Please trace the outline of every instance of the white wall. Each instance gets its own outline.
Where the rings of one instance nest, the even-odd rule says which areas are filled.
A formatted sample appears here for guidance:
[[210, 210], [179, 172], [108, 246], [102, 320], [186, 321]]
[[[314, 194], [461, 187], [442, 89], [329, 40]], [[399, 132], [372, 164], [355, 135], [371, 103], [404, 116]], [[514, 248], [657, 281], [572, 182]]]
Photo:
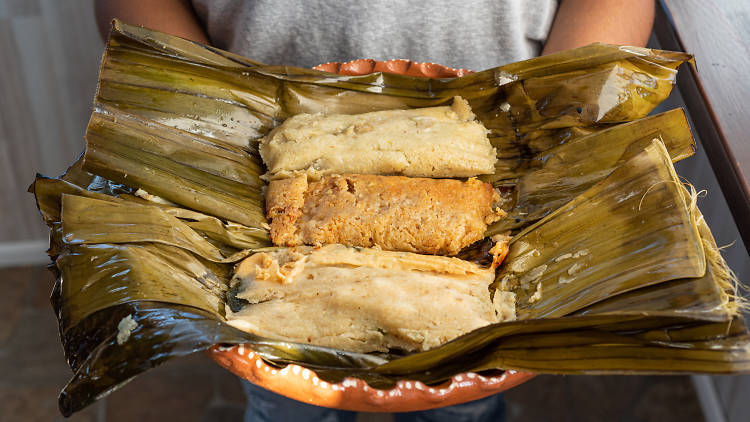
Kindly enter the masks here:
[[83, 136], [90, 113], [103, 46], [95, 25], [92, 0], [0, 0], [0, 256], [0, 265], [20, 265], [45, 259], [43, 252], [36, 249], [38, 245], [47, 243], [47, 230], [38, 214], [32, 195], [26, 191], [37, 172], [58, 177], [83, 151]]

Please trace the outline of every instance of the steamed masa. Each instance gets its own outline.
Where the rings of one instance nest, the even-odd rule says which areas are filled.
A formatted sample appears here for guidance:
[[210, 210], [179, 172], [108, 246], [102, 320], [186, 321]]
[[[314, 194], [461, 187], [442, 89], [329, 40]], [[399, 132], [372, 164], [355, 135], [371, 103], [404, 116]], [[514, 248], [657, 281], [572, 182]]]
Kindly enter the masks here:
[[270, 338], [318, 345], [359, 352], [385, 351], [392, 349], [411, 351], [427, 350], [480, 327], [515, 318], [515, 296], [508, 292], [496, 292], [492, 302], [488, 288], [495, 276], [494, 268], [484, 268], [473, 263], [455, 258], [332, 245], [319, 248], [308, 247], [284, 248], [276, 251], [256, 253], [240, 264], [232, 281], [237, 297], [250, 303], [236, 312], [227, 309], [228, 322], [237, 328]]
[[[236, 266], [227, 314], [230, 325], [268, 338], [326, 346], [355, 352], [416, 351], [431, 349], [482, 326], [515, 318], [515, 294], [489, 288], [495, 277], [495, 260], [489, 269], [467, 261], [438, 255], [453, 255], [484, 236], [487, 226], [505, 214], [494, 206], [500, 197], [493, 187], [474, 178], [478, 174], [493, 173], [497, 154], [487, 138], [487, 129], [477, 121], [467, 102], [457, 96], [451, 106], [383, 111], [353, 115], [299, 115], [291, 117], [261, 140], [260, 153], [267, 167], [266, 214], [270, 221], [270, 238], [276, 246], [290, 246], [256, 253]], [[490, 251], [496, 259], [501, 253]]]
[[469, 177], [493, 173], [497, 154], [487, 138], [487, 129], [476, 119], [467, 102], [456, 96], [452, 105], [417, 109], [380, 111], [354, 115], [299, 114], [287, 119], [260, 141], [260, 154], [268, 169], [265, 179], [279, 179], [303, 174], [315, 179], [327, 174], [366, 174], [399, 175], [418, 177]]

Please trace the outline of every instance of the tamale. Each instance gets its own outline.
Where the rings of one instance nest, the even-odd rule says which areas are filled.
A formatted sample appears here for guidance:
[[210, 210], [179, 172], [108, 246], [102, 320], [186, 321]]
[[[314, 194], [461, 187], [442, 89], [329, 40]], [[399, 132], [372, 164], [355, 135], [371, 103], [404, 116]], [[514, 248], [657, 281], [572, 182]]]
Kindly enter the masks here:
[[[148, 241], [113, 244], [103, 234], [92, 244], [65, 244], [60, 213], [62, 194], [127, 201], [158, 208], [176, 217], [223, 252], [227, 248], [241, 249], [268, 245], [264, 234], [253, 246], [253, 236], [263, 231], [261, 166], [256, 141], [290, 116], [302, 113], [354, 114], [383, 110], [446, 106], [456, 94], [468, 100], [499, 156], [492, 182], [512, 189], [531, 166], [530, 159], [542, 149], [612, 127], [615, 123], [642, 118], [671, 92], [676, 67], [691, 56], [683, 53], [598, 44], [507, 65], [449, 81], [379, 73], [361, 76], [338, 75], [285, 66], [266, 66], [208, 46], [116, 21], [102, 63], [87, 147], [91, 161], [84, 171], [79, 160], [60, 180], [38, 177], [32, 188], [51, 233], [50, 257], [56, 258], [56, 282], [52, 295], [66, 357], [74, 375], [60, 396], [60, 409], [67, 416], [102, 398], [139, 374], [166, 361], [209, 348], [216, 343], [243, 344], [279, 368], [291, 362], [313, 369], [320, 378], [332, 383], [356, 376], [375, 388], [389, 388], [406, 379], [436, 384], [462, 372], [489, 369], [511, 369], [552, 373], [750, 373], [750, 340], [742, 319], [707, 288], [692, 295], [689, 302], [648, 299], [630, 312], [626, 300], [603, 314], [526, 319], [485, 326], [428, 351], [401, 356], [389, 354], [366, 354], [262, 338], [226, 325], [224, 294], [208, 300], [193, 296], [214, 279], [202, 276], [210, 271], [223, 286], [228, 286], [232, 264], [211, 262], [182, 247]], [[178, 206], [169, 208], [117, 191], [88, 185], [95, 175], [166, 198]], [[603, 234], [596, 250], [606, 251], [606, 212], [596, 223], [564, 236], [568, 239]], [[672, 286], [670, 278], [695, 279], [668, 266], [660, 273], [665, 281], [632, 291]], [[129, 316], [137, 325], [124, 343], [117, 343], [118, 324]], [[717, 304], [730, 311], [730, 321], [707, 320], [706, 310]], [[634, 254], [614, 263], [601, 262], [601, 268], [637, 266], [641, 256]], [[660, 252], [682, 254], [684, 249], [670, 247], [669, 236], [663, 236]], [[560, 293], [569, 302], [590, 296], [590, 291]], [[554, 238], [541, 236], [531, 247], [554, 246]], [[582, 192], [572, 184], [560, 206]], [[609, 299], [633, 297], [616, 289]], [[522, 231], [533, 221], [524, 221], [514, 229]], [[554, 215], [554, 222], [565, 222], [565, 215]], [[102, 208], [91, 219], [106, 217]], [[542, 298], [559, 294], [545, 289]], [[130, 207], [119, 216], [134, 215]]]
[[490, 185], [472, 178], [465, 182], [449, 179], [412, 178], [399, 176], [353, 175], [327, 176], [319, 181], [309, 181], [305, 175], [288, 179], [271, 181], [266, 194], [267, 217], [271, 219], [270, 238], [276, 245], [293, 246], [305, 244], [318, 245], [337, 243], [352, 246], [370, 247], [377, 246], [387, 250], [449, 255], [455, 255], [463, 248], [483, 238], [487, 225], [502, 217], [504, 213], [493, 205], [500, 199], [498, 194]]
[[456, 96], [451, 106], [373, 112], [355, 115], [330, 114], [299, 114], [288, 119], [260, 141], [260, 153], [269, 170], [264, 177], [271, 179], [278, 179], [302, 174], [315, 179], [328, 174], [356, 173], [367, 174], [393, 174], [418, 177], [470, 177], [494, 172], [495, 151], [487, 138], [487, 129], [477, 120], [466, 100]]
[[430, 349], [482, 326], [515, 318], [515, 296], [511, 293], [496, 291], [492, 301], [488, 288], [495, 275], [494, 268], [486, 268], [460, 259], [362, 248], [351, 248], [340, 245], [329, 245], [320, 248], [302, 247], [254, 254], [240, 263], [232, 281], [236, 297], [249, 303], [237, 311], [227, 310], [227, 322], [236, 328], [273, 339], [312, 344], [357, 352], [387, 351], [391, 349], [418, 351]]

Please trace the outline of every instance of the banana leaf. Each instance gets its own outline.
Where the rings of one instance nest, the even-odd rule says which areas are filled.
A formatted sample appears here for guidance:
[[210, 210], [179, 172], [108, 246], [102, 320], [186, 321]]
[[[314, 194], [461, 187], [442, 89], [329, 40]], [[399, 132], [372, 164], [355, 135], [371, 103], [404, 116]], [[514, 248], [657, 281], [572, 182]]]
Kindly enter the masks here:
[[[224, 227], [217, 219], [201, 218], [201, 214], [173, 208], [165, 210], [155, 206], [133, 203], [117, 203], [79, 196], [62, 195], [62, 228], [64, 235], [63, 240], [67, 245], [107, 243], [134, 243], [155, 242], [183, 248], [209, 261], [224, 263], [233, 263], [247, 256], [247, 252], [240, 251], [230, 254], [214, 245], [209, 239], [220, 242], [225, 246], [232, 240], [234, 245], [241, 243], [237, 239], [229, 239], [233, 229], [241, 234], [241, 226]], [[269, 244], [249, 238], [244, 240], [252, 248], [258, 249]], [[174, 215], [184, 218], [196, 218], [190, 223], [185, 223]], [[245, 231], [252, 229], [244, 227]]]
[[83, 164], [83, 169], [119, 183], [143, 189], [178, 204], [222, 218], [249, 226], [260, 227], [267, 223], [263, 211], [260, 190], [263, 184], [258, 176], [263, 172], [258, 161], [239, 148], [215, 139], [189, 133], [143, 120], [115, 109], [97, 108], [90, 120], [86, 135], [86, 148]]
[[[663, 359], [671, 360], [669, 373], [691, 373], [707, 371], [721, 374], [746, 372], [750, 363], [749, 344], [744, 323], [740, 317], [729, 323], [699, 324], [687, 327], [705, 330], [702, 334], [720, 340], [706, 343], [701, 336], [696, 339], [690, 337], [676, 341], [629, 341], [652, 333], [617, 333], [618, 337], [614, 336], [607, 338], [599, 333], [575, 333], [579, 336], [545, 336], [540, 332], [514, 339], [519, 342], [517, 347], [500, 347], [492, 354], [485, 354], [483, 363], [476, 368], [496, 367], [513, 368], [527, 371], [560, 374], [598, 374], [611, 373], [614, 368], [623, 373], [657, 374], [665, 373]], [[666, 337], [685, 329], [684, 325], [675, 324], [668, 328], [655, 331]], [[730, 343], [726, 348], [715, 347], [722, 342]], [[623, 360], [621, 356], [632, 356], [630, 360]], [[727, 354], [733, 354], [733, 359], [725, 359]]]
[[[169, 206], [144, 200], [138, 197], [127, 194], [122, 194], [117, 197], [90, 190], [63, 179], [55, 179], [38, 175], [30, 191], [35, 194], [40, 211], [45, 222], [49, 224], [60, 220], [63, 197], [69, 196], [82, 198], [69, 198], [74, 201], [79, 201], [85, 198], [91, 198], [116, 204], [131, 205], [146, 205], [155, 206], [162, 211], [159, 216], [166, 221], [171, 216], [178, 218], [177, 224], [185, 224], [219, 249], [222, 254], [227, 254], [227, 250], [234, 252], [241, 250], [271, 246], [267, 229], [250, 227], [234, 223], [224, 222], [218, 218], [183, 208]], [[149, 207], [146, 212], [158, 213], [160, 212]], [[94, 235], [97, 228], [92, 228]], [[79, 220], [85, 224], [86, 220]]]
[[619, 167], [608, 177], [513, 238], [504, 268], [499, 274], [495, 285], [516, 292], [518, 319], [562, 316], [612, 296], [652, 284], [674, 279], [703, 277], [706, 270], [706, 257], [688, 196], [674, 172], [668, 152], [661, 141], [656, 140], [641, 153]]
[[656, 312], [674, 315], [684, 314], [693, 316], [700, 315], [701, 319], [720, 321], [726, 320], [737, 314], [739, 303], [737, 295], [738, 283], [724, 260], [706, 222], [699, 210], [696, 207], [693, 211], [702, 242], [707, 264], [705, 276], [698, 278], [688, 278], [675, 280], [634, 290], [599, 302], [573, 313], [577, 315], [596, 314], [627, 311], [629, 312], [640, 311]]
[[[214, 314], [195, 307], [151, 301], [136, 301], [113, 306], [93, 314], [71, 328], [62, 335], [64, 348], [74, 375], [62, 392], [59, 399], [60, 410], [66, 417], [78, 411], [121, 386], [135, 376], [168, 360], [204, 350], [216, 343], [242, 343], [250, 345], [259, 355], [292, 361], [311, 360], [332, 367], [371, 367], [384, 361], [376, 356], [338, 353], [328, 349], [266, 340], [238, 330], [218, 320]], [[117, 342], [118, 326], [122, 320], [129, 317], [135, 325], [126, 342]]]
[[[666, 146], [672, 161], [676, 162], [692, 155], [695, 150], [695, 144], [683, 110], [676, 109], [659, 114], [616, 126], [578, 138], [562, 145], [550, 149], [537, 155], [528, 161], [526, 172], [513, 187], [513, 195], [515, 202], [510, 208], [509, 216], [488, 227], [487, 236], [526, 226], [540, 219], [553, 210], [558, 208], [608, 175], [617, 167], [640, 152], [654, 139], [660, 139]], [[596, 157], [596, 160], [580, 160], [587, 156]], [[482, 180], [491, 181], [495, 176], [485, 176]]]
[[[378, 389], [390, 387], [399, 379], [415, 379], [434, 384], [460, 372], [490, 369], [512, 369], [554, 373], [734, 373], [750, 371], [747, 332], [738, 314], [733, 281], [689, 194], [678, 183], [670, 162], [692, 154], [692, 139], [680, 111], [643, 119], [671, 91], [676, 67], [691, 56], [685, 54], [598, 44], [488, 70], [457, 79], [435, 80], [387, 74], [341, 76], [306, 69], [266, 65], [189, 41], [115, 21], [103, 60], [84, 156], [59, 179], [38, 176], [31, 189], [51, 234], [50, 251], [58, 277], [52, 295], [66, 357], [74, 375], [60, 397], [61, 412], [68, 416], [118, 388], [135, 376], [167, 360], [222, 344], [245, 343], [270, 363], [280, 366], [293, 362], [315, 369], [320, 377], [331, 382], [357, 375]], [[516, 236], [498, 282], [511, 272], [520, 280], [544, 264], [542, 300], [529, 304], [533, 283], [519, 291], [521, 320], [481, 328], [430, 351], [410, 355], [364, 354], [270, 340], [236, 330], [225, 323], [225, 309], [232, 263], [249, 253], [269, 246], [263, 209], [261, 165], [255, 140], [288, 116], [303, 112], [357, 112], [447, 104], [455, 94], [465, 97], [490, 131], [499, 159], [493, 181], [516, 196], [511, 205]], [[556, 290], [551, 284], [557, 258], [581, 251], [587, 249], [580, 277]], [[566, 172], [578, 152], [604, 154], [600, 165], [583, 165], [584, 178]], [[549, 180], [565, 177], [567, 186], [556, 195]], [[137, 196], [138, 189], [168, 200], [163, 204]], [[631, 274], [607, 274], [607, 269], [637, 269]], [[654, 246], [649, 253], [636, 251], [638, 242]], [[529, 210], [537, 213], [516, 223], [514, 218]], [[669, 151], [662, 146], [647, 146], [653, 138], [662, 139]], [[596, 227], [574, 212], [589, 213]], [[482, 254], [469, 250], [465, 257], [481, 259]], [[609, 298], [593, 286], [604, 286]]]
[[[590, 315], [522, 320], [483, 327], [435, 349], [394, 360], [375, 368], [377, 372], [394, 376], [416, 376], [430, 371], [434, 368], [460, 367], [464, 370], [471, 365], [472, 371], [499, 368], [558, 374], [605, 373], [663, 373], [678, 372], [683, 359], [704, 355], [706, 365], [716, 364], [718, 374], [732, 371], [747, 372], [750, 365], [750, 341], [743, 319], [738, 316], [728, 321], [716, 322], [696, 320], [688, 317], [682, 317], [623, 312], [619, 314]], [[607, 359], [610, 370], [605, 366], [587, 368], [587, 359]], [[559, 354], [561, 348], [579, 346], [578, 352]], [[643, 361], [652, 361], [652, 370], [641, 370]], [[513, 363], [501, 362], [506, 351], [513, 357]], [[674, 366], [670, 363], [667, 370], [662, 359], [675, 359]], [[719, 352], [705, 355], [707, 349]], [[699, 370], [685, 368], [683, 371], [699, 372]], [[630, 347], [629, 353], [622, 353], [625, 347]], [[655, 368], [661, 359], [660, 369]], [[538, 365], [545, 365], [542, 371]], [[517, 351], [512, 356], [510, 350]]]

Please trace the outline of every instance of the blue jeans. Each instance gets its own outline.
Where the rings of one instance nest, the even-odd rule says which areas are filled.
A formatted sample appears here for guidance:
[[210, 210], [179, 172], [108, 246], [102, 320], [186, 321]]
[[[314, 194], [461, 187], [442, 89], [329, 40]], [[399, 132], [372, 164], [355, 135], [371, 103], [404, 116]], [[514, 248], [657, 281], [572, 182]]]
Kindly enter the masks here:
[[[247, 398], [247, 406], [243, 422], [291, 421], [296, 422], [312, 421], [329, 422], [355, 422], [356, 412], [337, 410], [305, 404], [276, 394], [246, 381], [242, 380], [242, 386]], [[485, 422], [505, 422], [505, 404], [502, 394], [497, 394], [492, 396], [463, 404], [425, 411], [398, 413], [393, 414], [395, 422]]]

